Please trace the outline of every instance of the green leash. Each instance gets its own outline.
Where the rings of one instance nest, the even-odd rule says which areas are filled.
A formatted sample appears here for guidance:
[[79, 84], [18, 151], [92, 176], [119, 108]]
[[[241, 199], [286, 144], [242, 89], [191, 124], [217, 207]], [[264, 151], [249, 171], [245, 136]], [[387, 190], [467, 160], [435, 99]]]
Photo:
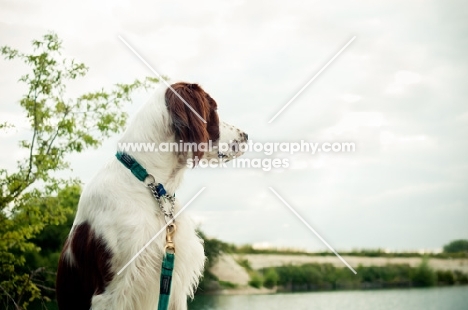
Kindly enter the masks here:
[[[117, 152], [116, 155], [117, 159], [127, 168], [131, 171], [133, 175], [143, 182], [149, 177], [150, 177], [154, 180], [147, 185], [166, 218], [171, 218], [171, 222], [166, 226], [166, 241], [165, 252], [162, 264], [160, 280], [160, 292], [158, 306], [158, 310], [167, 310], [169, 304], [171, 287], [175, 258], [175, 248], [172, 240], [172, 236], [176, 230], [176, 226], [172, 215], [174, 210], [175, 193], [173, 196], [169, 196], [166, 192], [162, 184], [158, 183], [155, 183], [154, 177], [147, 172], [134, 158], [127, 154], [122, 152]], [[171, 211], [168, 213], [162, 205], [161, 198], [166, 199], [171, 203], [172, 207]]]
[[160, 281], [160, 293], [159, 297], [158, 310], [167, 310], [169, 302], [173, 270], [174, 266], [175, 254], [171, 253], [165, 253], [162, 265]]

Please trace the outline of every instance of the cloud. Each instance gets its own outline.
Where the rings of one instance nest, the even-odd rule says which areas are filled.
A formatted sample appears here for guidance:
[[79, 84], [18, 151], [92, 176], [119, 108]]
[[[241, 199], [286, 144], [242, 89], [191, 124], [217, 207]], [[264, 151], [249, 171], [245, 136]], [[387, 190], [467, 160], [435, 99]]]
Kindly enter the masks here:
[[360, 128], [364, 127], [379, 128], [387, 124], [384, 116], [382, 112], [349, 112], [344, 114], [339, 122], [335, 125], [326, 129], [327, 133], [335, 136], [339, 136], [345, 133], [356, 133]]
[[409, 86], [410, 85], [417, 84], [421, 82], [421, 75], [417, 73], [409, 71], [397, 71], [394, 76], [394, 80], [387, 88], [385, 92], [389, 94], [400, 94], [404, 92], [405, 88]]
[[[70, 86], [71, 95], [152, 74], [116, 37], [121, 33], [160, 72], [173, 78], [199, 82], [218, 101], [221, 118], [243, 129], [256, 141], [354, 141], [357, 147], [355, 154], [301, 155], [290, 156], [291, 169], [266, 172], [252, 169], [189, 170], [183, 185], [177, 194], [181, 201], [187, 201], [204, 185], [207, 189], [188, 210], [198, 219], [209, 234], [236, 243], [256, 242], [319, 249], [324, 247], [266, 188], [273, 185], [334, 247], [341, 248], [385, 247], [395, 249], [426, 247], [439, 248], [444, 242], [468, 235], [468, 230], [462, 220], [468, 216], [466, 187], [468, 148], [466, 140], [468, 62], [466, 58], [468, 47], [464, 34], [468, 30], [461, 3], [450, 3], [410, 1], [356, 2], [291, 1], [274, 3], [235, 1], [172, 2], [142, 1], [68, 1], [48, 0], [38, 4], [34, 1], [3, 1], [0, 7], [0, 31], [2, 43], [22, 49], [28, 49], [31, 41], [50, 29], [56, 31], [63, 40], [66, 54], [86, 63], [91, 68], [88, 76]], [[16, 81], [26, 68], [17, 63], [0, 60], [1, 118], [22, 126], [22, 112], [17, 103], [24, 90]], [[106, 160], [113, 157], [117, 137], [113, 137], [100, 148], [70, 157], [73, 169], [69, 174], [87, 182]], [[354, 34], [358, 38], [271, 124], [266, 123]], [[9, 154], [17, 154], [17, 141], [28, 133], [11, 131], [0, 137], [3, 149], [0, 167], [11, 167], [14, 163]], [[147, 99], [144, 93], [135, 96], [135, 103], [126, 107], [130, 114]]]
[[348, 103], [354, 103], [359, 101], [363, 98], [360, 95], [348, 93], [341, 96], [342, 100], [343, 100]]
[[383, 150], [387, 151], [391, 150], [394, 151], [398, 148], [408, 150], [408, 149], [419, 148], [424, 147], [428, 152], [430, 149], [435, 150], [437, 146], [435, 139], [423, 134], [421, 135], [407, 135], [399, 136], [394, 133], [390, 131], [381, 131], [380, 134], [380, 142]]

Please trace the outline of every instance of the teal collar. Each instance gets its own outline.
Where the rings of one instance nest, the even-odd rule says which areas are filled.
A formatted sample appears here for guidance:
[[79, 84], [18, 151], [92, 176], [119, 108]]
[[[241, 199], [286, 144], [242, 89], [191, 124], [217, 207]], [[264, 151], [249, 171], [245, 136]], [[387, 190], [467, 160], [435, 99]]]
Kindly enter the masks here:
[[[147, 186], [151, 191], [154, 197], [158, 199], [161, 197], [169, 197], [164, 187], [161, 183], [157, 183], [154, 177], [146, 171], [146, 169], [142, 166], [131, 156], [123, 152], [117, 152], [116, 155], [117, 159], [127, 168], [131, 171], [134, 176], [143, 182], [149, 177], [150, 181]], [[175, 193], [171, 196], [175, 198]]]
[[145, 168], [142, 167], [134, 158], [127, 154], [122, 152], [117, 152], [116, 155], [117, 159], [127, 168], [131, 171], [133, 175], [143, 182], [149, 175]]

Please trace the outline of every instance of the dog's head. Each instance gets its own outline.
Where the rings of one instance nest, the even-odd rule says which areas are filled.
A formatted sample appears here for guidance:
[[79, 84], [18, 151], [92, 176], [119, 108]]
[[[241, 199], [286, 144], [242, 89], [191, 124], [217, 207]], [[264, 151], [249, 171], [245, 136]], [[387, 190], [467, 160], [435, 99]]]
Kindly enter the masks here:
[[[182, 151], [182, 153], [189, 154], [194, 158], [218, 159], [222, 161], [227, 161], [242, 154], [239, 148], [239, 144], [247, 141], [248, 135], [239, 129], [224, 122], [220, 121], [217, 110], [217, 104], [215, 100], [197, 84], [193, 84], [182, 82], [171, 84], [171, 87], [165, 90], [165, 101], [171, 120], [176, 142], [181, 142], [185, 145], [197, 145], [197, 149]], [[212, 150], [202, 145], [208, 146], [213, 145]]]

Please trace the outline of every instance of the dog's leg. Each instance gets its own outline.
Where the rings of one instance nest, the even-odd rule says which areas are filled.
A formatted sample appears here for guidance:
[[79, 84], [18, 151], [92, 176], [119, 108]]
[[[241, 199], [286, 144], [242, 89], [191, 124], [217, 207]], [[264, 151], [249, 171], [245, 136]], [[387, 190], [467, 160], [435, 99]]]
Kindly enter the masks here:
[[[90, 301], [90, 295], [81, 283], [81, 279], [79, 271], [73, 264], [69, 253], [65, 253], [65, 250], [61, 255], [58, 268], [56, 282], [56, 293], [59, 309], [78, 310], [88, 310], [91, 304]], [[68, 245], [64, 248], [67, 249]]]
[[59, 260], [56, 283], [57, 298], [59, 309], [64, 310], [89, 310], [93, 294], [99, 294], [104, 291], [108, 282], [112, 279], [113, 275], [110, 269], [110, 262], [112, 254], [105, 241], [101, 238], [97, 236], [89, 223], [85, 222], [73, 227], [72, 231], [65, 244]]
[[111, 282], [103, 293], [92, 297], [92, 310], [146, 310], [156, 310], [159, 291], [157, 272], [154, 265], [148, 264], [148, 268], [142, 268], [140, 261], [136, 261], [135, 264], [130, 265], [119, 275], [116, 274]]

